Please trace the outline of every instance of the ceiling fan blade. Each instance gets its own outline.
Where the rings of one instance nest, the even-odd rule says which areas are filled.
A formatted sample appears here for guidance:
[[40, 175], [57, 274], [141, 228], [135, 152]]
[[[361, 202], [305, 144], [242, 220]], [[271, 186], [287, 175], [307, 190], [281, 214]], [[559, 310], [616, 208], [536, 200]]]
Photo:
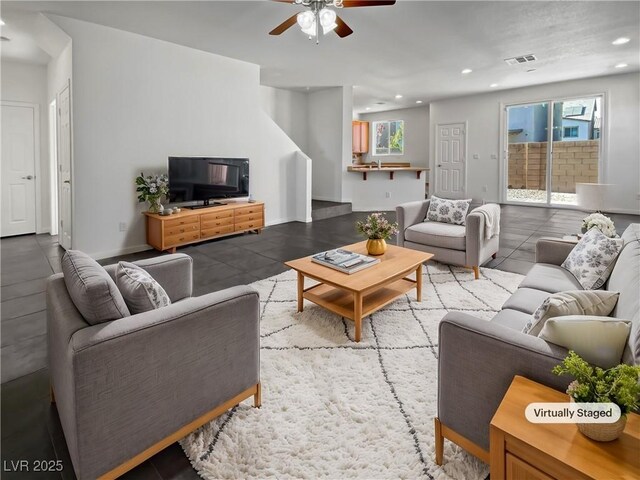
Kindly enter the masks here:
[[338, 36], [342, 38], [346, 37], [352, 34], [353, 30], [338, 16], [336, 18], [337, 27], [334, 30]]
[[295, 24], [296, 24], [297, 20], [297, 13], [296, 13], [268, 33], [271, 35], [280, 35]]
[[365, 7], [374, 6], [382, 6], [393, 5], [397, 2], [394, 0], [343, 0], [343, 8]]

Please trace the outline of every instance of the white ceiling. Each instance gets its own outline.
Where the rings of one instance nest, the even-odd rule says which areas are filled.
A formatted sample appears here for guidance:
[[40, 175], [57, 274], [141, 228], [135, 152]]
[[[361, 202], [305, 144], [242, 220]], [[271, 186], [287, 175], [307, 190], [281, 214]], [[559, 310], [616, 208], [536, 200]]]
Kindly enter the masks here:
[[34, 37], [20, 25], [11, 21], [7, 18], [2, 17], [6, 24], [0, 27], [1, 36], [8, 38], [0, 43], [0, 57], [4, 60], [41, 65], [45, 65], [52, 59], [49, 55], [39, 47]]
[[[94, 22], [247, 61], [261, 65], [261, 80], [264, 85], [299, 89], [354, 84], [354, 109], [361, 113], [367, 106], [376, 111], [415, 106], [418, 99], [427, 103], [432, 100], [489, 91], [492, 82], [502, 89], [639, 70], [639, 40], [640, 2], [582, 2], [496, 1], [440, 2], [399, 0], [395, 6], [345, 9], [337, 12], [356, 32], [343, 40], [333, 34], [322, 37], [319, 45], [307, 40], [296, 25], [279, 37], [267, 35], [271, 29], [302, 8], [284, 3], [236, 0], [200, 2], [16, 2], [2, 1], [2, 10], [42, 11]], [[539, 58], [535, 63], [509, 67], [504, 58], [532, 53]], [[632, 40], [625, 45], [613, 46], [611, 42], [622, 35]], [[473, 68], [473, 73], [464, 76], [460, 73], [463, 68]], [[615, 70], [614, 65], [624, 62], [630, 67]], [[393, 97], [399, 93], [404, 97], [398, 100]]]

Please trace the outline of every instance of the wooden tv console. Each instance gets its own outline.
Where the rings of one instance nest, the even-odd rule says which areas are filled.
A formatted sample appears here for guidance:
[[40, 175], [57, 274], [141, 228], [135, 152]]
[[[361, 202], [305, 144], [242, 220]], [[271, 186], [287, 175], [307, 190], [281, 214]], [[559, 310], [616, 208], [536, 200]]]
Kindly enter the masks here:
[[219, 237], [235, 234], [254, 231], [259, 234], [264, 226], [264, 202], [231, 202], [226, 205], [195, 209], [183, 208], [180, 213], [163, 216], [146, 212], [146, 231], [147, 243], [159, 251], [169, 251], [174, 254], [177, 247], [195, 243]]

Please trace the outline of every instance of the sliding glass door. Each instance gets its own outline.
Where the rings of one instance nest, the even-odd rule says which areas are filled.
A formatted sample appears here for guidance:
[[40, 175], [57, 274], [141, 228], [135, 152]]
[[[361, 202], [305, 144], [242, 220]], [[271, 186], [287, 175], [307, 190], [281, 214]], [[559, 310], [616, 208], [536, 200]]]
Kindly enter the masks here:
[[516, 105], [507, 107], [508, 141], [507, 195], [507, 202], [547, 204], [548, 200], [547, 189], [548, 145], [549, 105], [548, 101], [534, 104]]
[[505, 173], [506, 194], [505, 199], [509, 203], [577, 206], [577, 190], [581, 184], [599, 183], [602, 121], [602, 99], [599, 95], [590, 97], [525, 104], [511, 105], [506, 107], [506, 155], [507, 159]]

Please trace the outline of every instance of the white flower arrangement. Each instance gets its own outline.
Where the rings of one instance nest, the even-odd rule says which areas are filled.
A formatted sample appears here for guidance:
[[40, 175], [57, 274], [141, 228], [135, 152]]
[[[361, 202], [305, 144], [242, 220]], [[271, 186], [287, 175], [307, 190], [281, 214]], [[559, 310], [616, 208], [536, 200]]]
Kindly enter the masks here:
[[585, 232], [592, 228], [596, 228], [602, 232], [606, 236], [612, 238], [617, 237], [617, 235], [613, 221], [608, 217], [600, 213], [594, 213], [589, 215], [583, 219], [582, 227]]

